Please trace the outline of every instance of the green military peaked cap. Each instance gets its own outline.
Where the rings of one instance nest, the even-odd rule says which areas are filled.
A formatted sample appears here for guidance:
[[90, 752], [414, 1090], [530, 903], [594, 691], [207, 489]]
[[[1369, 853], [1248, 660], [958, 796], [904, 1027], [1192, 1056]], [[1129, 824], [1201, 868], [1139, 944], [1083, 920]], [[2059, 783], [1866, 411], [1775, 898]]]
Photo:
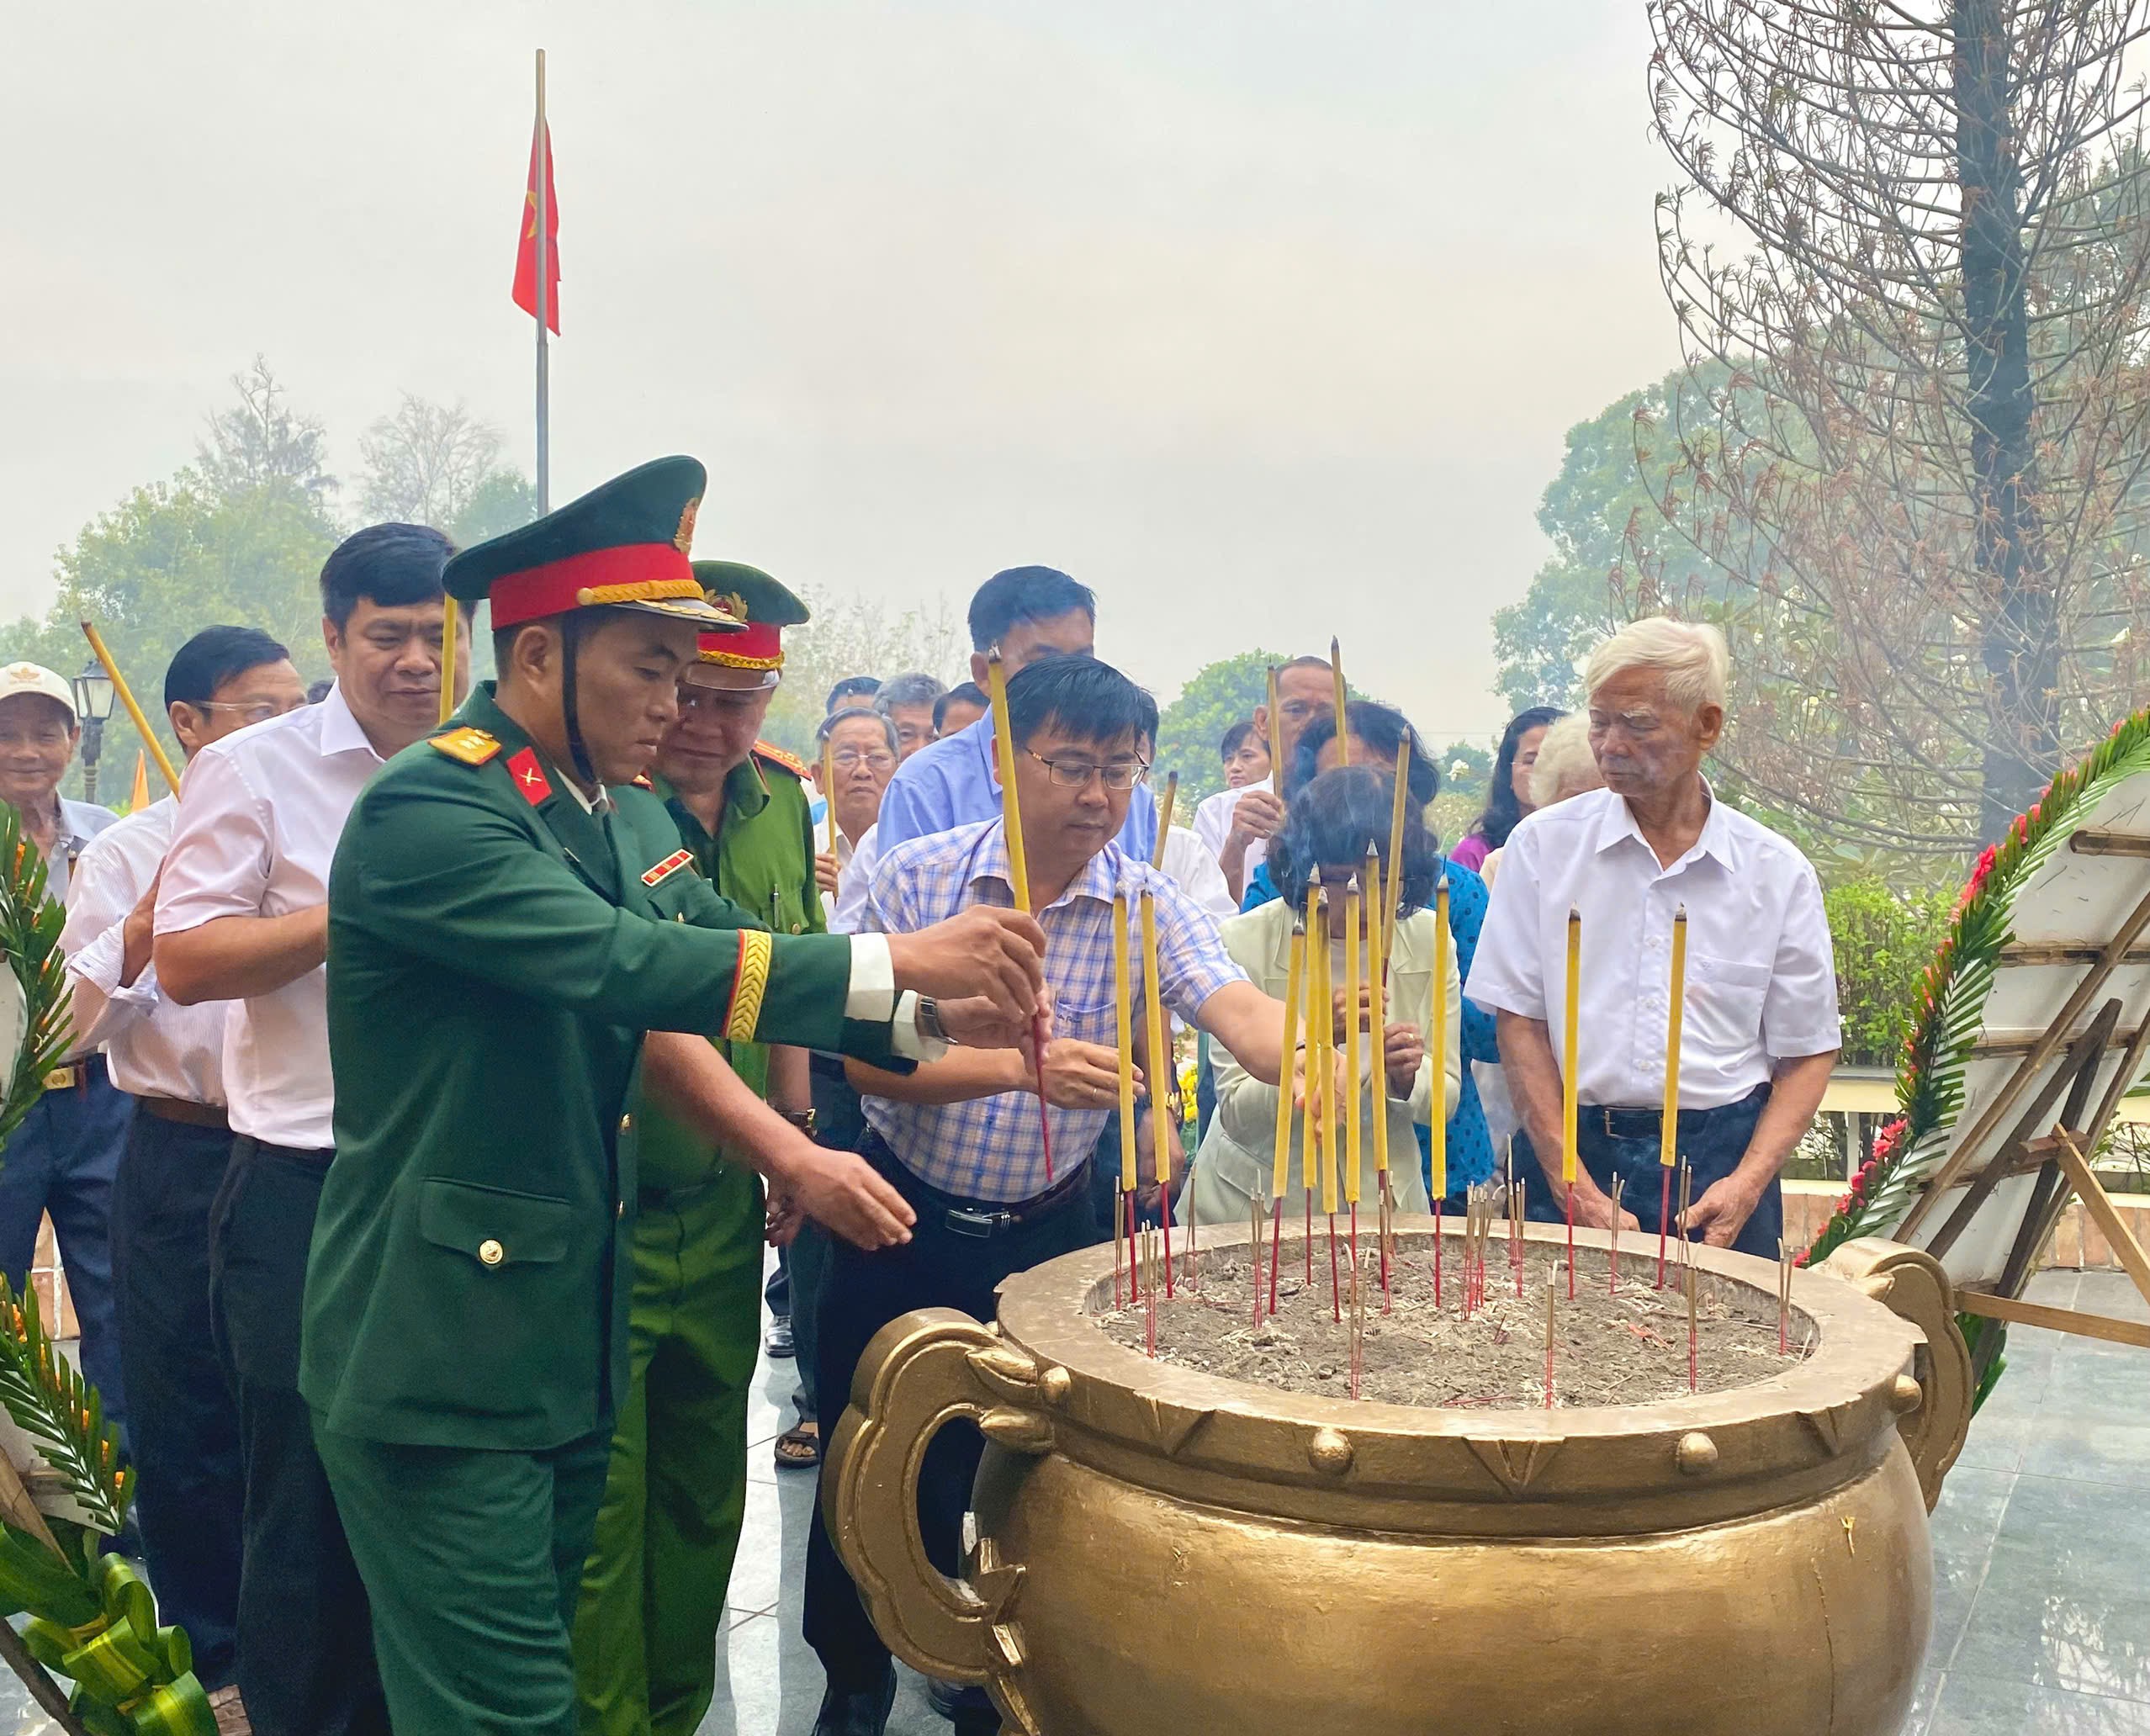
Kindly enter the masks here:
[[784, 660], [781, 629], [807, 622], [811, 611], [794, 593], [764, 571], [738, 562], [693, 562], [691, 569], [710, 603], [728, 617], [744, 624], [740, 632], [705, 631], [699, 638], [697, 666], [686, 678], [709, 685], [753, 691], [776, 685]]
[[706, 468], [690, 457], [671, 457], [643, 464], [522, 527], [474, 546], [450, 559], [443, 573], [444, 589], [463, 604], [489, 599], [495, 630], [590, 606], [631, 608], [695, 622], [710, 634], [735, 629], [738, 623], [707, 601], [689, 562], [695, 518], [706, 484]]

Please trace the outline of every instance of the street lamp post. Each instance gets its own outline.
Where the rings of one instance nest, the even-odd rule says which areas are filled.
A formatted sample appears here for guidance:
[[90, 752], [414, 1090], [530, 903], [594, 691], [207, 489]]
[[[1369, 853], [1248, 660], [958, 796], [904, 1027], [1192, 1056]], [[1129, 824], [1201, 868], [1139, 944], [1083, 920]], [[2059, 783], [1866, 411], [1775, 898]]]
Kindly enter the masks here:
[[103, 726], [111, 715], [115, 701], [114, 684], [94, 656], [71, 680], [78, 716], [83, 732], [82, 748], [85, 802], [96, 802], [97, 771]]

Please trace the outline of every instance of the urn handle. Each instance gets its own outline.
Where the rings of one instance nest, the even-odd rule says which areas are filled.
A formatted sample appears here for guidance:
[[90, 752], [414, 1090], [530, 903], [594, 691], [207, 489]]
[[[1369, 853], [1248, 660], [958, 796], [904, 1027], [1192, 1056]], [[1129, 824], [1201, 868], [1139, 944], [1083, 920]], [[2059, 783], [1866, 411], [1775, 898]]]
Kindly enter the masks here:
[[1914, 1382], [1899, 1381], [1896, 1400], [1905, 1411], [1898, 1423], [1930, 1512], [1939, 1500], [1943, 1479], [1965, 1443], [1975, 1394], [1969, 1352], [1957, 1322], [1951, 1282], [1941, 1265], [1925, 1252], [1878, 1237], [1856, 1239], [1837, 1249], [1824, 1266], [1923, 1331], [1925, 1342], [1914, 1356]]
[[1005, 1612], [1022, 1572], [1019, 1565], [982, 1562], [981, 1585], [949, 1580], [927, 1556], [918, 1520], [918, 1484], [928, 1442], [940, 1425], [959, 1417], [977, 1421], [995, 1438], [1025, 1432], [998, 1388], [1009, 1385], [1003, 1363], [1019, 1361], [1035, 1384], [1035, 1369], [977, 1321], [954, 1309], [934, 1308], [909, 1312], [877, 1332], [858, 1365], [847, 1408], [829, 1444], [823, 1498], [832, 1539], [889, 1649], [916, 1670], [946, 1680], [977, 1685], [1019, 1660], [1019, 1641]]

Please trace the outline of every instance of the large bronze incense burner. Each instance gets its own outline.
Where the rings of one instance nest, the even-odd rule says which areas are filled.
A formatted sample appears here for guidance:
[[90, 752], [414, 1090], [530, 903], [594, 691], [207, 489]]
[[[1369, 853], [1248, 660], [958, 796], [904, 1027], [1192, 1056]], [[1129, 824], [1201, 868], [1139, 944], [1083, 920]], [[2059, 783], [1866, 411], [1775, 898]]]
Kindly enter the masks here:
[[[1390, 1736], [1448, 1730], [1561, 1736], [1888, 1736], [1907, 1714], [1931, 1624], [1932, 1569], [1926, 1516], [1970, 1419], [1969, 1366], [1944, 1274], [1923, 1253], [1867, 1240], [1794, 1280], [1793, 1300], [1814, 1347], [1749, 1385], [1646, 1405], [1592, 1409], [1441, 1410], [1298, 1395], [1178, 1368], [1113, 1344], [1088, 1317], [1111, 1300], [1112, 1250], [1072, 1254], [1008, 1282], [994, 1327], [946, 1310], [917, 1311], [887, 1326], [870, 1346], [831, 1447], [824, 1492], [837, 1543], [891, 1648], [919, 1670], [988, 1686], [1010, 1730], [1035, 1736], [1334, 1731]], [[924, 1443], [942, 1422], [972, 1416], [988, 1437], [968, 1580], [951, 1583], [928, 1564], [915, 1526], [915, 1480]], [[1697, 1249], [1701, 1281], [1751, 1285], [1775, 1305], [1776, 1268], [1744, 1256]], [[1406, 1221], [1401, 1258], [1426, 1266], [1432, 1226]], [[1603, 1236], [1576, 1233], [1601, 1259]]]

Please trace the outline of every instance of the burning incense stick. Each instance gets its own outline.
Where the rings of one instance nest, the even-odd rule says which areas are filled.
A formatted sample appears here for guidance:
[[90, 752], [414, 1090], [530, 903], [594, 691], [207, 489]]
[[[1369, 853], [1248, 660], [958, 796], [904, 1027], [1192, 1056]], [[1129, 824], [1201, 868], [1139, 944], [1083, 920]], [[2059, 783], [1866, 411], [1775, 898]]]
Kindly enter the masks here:
[[[1385, 878], [1387, 896], [1381, 907], [1382, 918], [1381, 955], [1385, 965], [1393, 956], [1395, 930], [1400, 918], [1401, 865], [1403, 856], [1403, 842], [1412, 738], [1408, 730], [1398, 744], [1393, 788]], [[1441, 978], [1437, 978], [1435, 988], [1437, 998], [1441, 994]]]
[[1355, 875], [1348, 879], [1344, 892], [1344, 976], [1346, 1094], [1343, 1099], [1345, 1132], [1342, 1198], [1352, 1211], [1354, 1232], [1353, 1252], [1356, 1259], [1356, 1210], [1363, 1187], [1363, 1095], [1360, 1083], [1363, 1054], [1359, 1008], [1365, 985], [1361, 942], [1362, 911], [1359, 883]]
[[1556, 1276], [1549, 1272], [1546, 1289], [1544, 1406], [1549, 1410], [1554, 1407], [1555, 1342], [1555, 1318], [1557, 1292]]
[[1677, 1133], [1688, 918], [1683, 903], [1675, 911], [1668, 1001], [1668, 1019], [1660, 1135], [1660, 1225], [1657, 1283], [1660, 1291], [1664, 1288], [1665, 1239], [1671, 1173], [1676, 1162]]
[[1174, 770], [1168, 775], [1164, 792], [1157, 802], [1157, 834], [1152, 860], [1152, 867], [1162, 870], [1167, 839], [1173, 823], [1179, 779], [1179, 773]]
[[[1125, 1215], [1131, 1235], [1133, 1225], [1132, 1204], [1137, 1181], [1136, 1135], [1131, 1026], [1131, 992], [1128, 901], [1124, 888], [1115, 892], [1114, 901], [1114, 955], [1120, 1152], [1120, 1191], [1127, 1209], [1115, 1211], [1116, 1294], [1121, 1217]], [[1132, 1250], [1130, 1246], [1130, 1272], [1132, 1276]]]
[[[1283, 1203], [1288, 1183], [1294, 1115], [1292, 1079], [1300, 1038], [1299, 1015], [1305, 948], [1305, 929], [1303, 917], [1295, 914], [1292, 922], [1280, 1051], [1282, 1073], [1275, 1125], [1271, 1194], [1274, 1202], [1270, 1257], [1271, 1268], [1270, 1312], [1276, 1308], [1276, 1272]], [[1312, 1080], [1311, 1053], [1304, 1077], [1310, 1087]], [[1302, 1154], [1302, 1180], [1305, 1159]]]
[[822, 744], [821, 760], [822, 781], [825, 795], [827, 828], [827, 852], [833, 856], [836, 853], [838, 835], [833, 753], [833, 744], [825, 738]]
[[1452, 939], [1449, 926], [1449, 882], [1444, 872], [1437, 881], [1435, 898], [1434, 960], [1430, 1024], [1432, 1084], [1429, 1116], [1429, 1189], [1437, 1204], [1448, 1192], [1446, 1087], [1449, 1035], [1445, 987], [1450, 967]]
[[1574, 1196], [1578, 1172], [1577, 1143], [1579, 1132], [1578, 1063], [1581, 923], [1579, 910], [1572, 906], [1568, 918], [1562, 1071], [1564, 1149], [1562, 1157], [1562, 1181], [1567, 1194], [1566, 1210], [1569, 1296], [1575, 1299]]
[[1332, 636], [1331, 664], [1332, 673], [1335, 741], [1339, 766], [1347, 766], [1350, 764], [1347, 693], [1348, 690], [1342, 665], [1339, 641]]
[[1140, 897], [1146, 1021], [1146, 1077], [1149, 1083], [1154, 1172], [1160, 1188], [1163, 1278], [1167, 1300], [1173, 1295], [1173, 1280], [1171, 1236], [1172, 1219], [1170, 1188], [1171, 1167], [1167, 1130], [1173, 1104], [1173, 1068], [1159, 966], [1158, 928], [1154, 892], [1146, 878]]
[[1792, 1247], [1789, 1241], [1780, 1237], [1778, 1282], [1779, 1356], [1788, 1356], [1788, 1317], [1793, 1277], [1794, 1270]]
[[1261, 1199], [1250, 1195], [1250, 1232], [1249, 1243], [1251, 1288], [1252, 1291], [1252, 1328], [1258, 1332], [1263, 1319], [1263, 1215]]
[[1619, 1241], [1622, 1201], [1624, 1190], [1624, 1178], [1616, 1175], [1612, 1181], [1611, 1195], [1612, 1209], [1608, 1260], [1608, 1294], [1617, 1294], [1619, 1265]]
[[[993, 726], [1005, 846], [1015, 908], [1026, 915], [1032, 912], [1015, 772], [1015, 751], [1009, 717], [1006, 671], [997, 645], [988, 656], [988, 695]], [[1054, 1179], [1049, 1113], [1042, 1074], [1042, 1052], [1046, 1044], [1046, 1015], [1041, 1008], [1033, 1022], [1033, 1036], [1039, 1072], [1037, 1091], [1044, 1167], [1048, 1184]]]
[[1697, 1284], [1697, 1273], [1690, 1256], [1684, 1270], [1688, 1322], [1690, 1389], [1692, 1393], [1698, 1389], [1698, 1323]]

